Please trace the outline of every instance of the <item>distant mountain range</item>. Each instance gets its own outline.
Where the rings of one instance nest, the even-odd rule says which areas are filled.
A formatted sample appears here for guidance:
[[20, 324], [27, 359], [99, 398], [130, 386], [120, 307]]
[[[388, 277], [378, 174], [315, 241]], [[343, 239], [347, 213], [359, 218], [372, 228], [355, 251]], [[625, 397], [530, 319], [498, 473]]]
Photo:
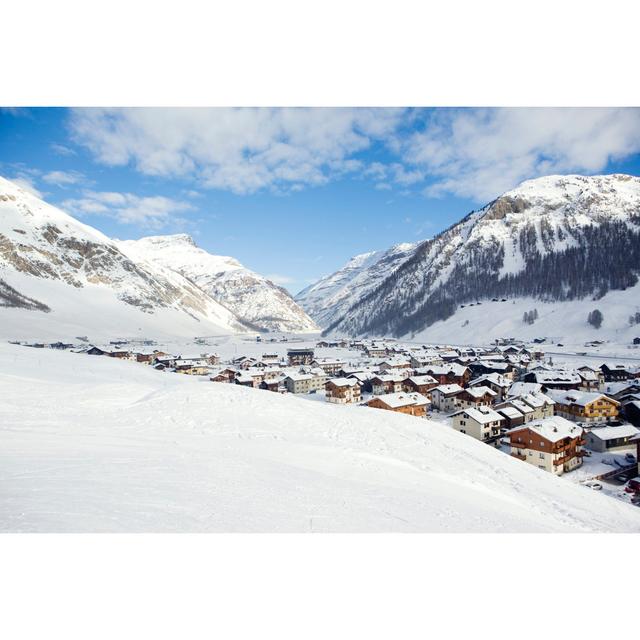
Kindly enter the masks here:
[[[386, 252], [367, 253], [352, 259], [343, 268], [301, 292], [295, 298], [329, 335], [448, 336], [450, 341], [478, 334], [477, 328], [481, 326], [485, 340], [493, 328], [535, 335], [541, 331], [562, 332], [568, 330], [575, 311], [582, 314], [575, 324], [586, 328], [586, 308], [607, 304], [606, 296], [614, 301], [615, 331], [629, 329], [628, 315], [640, 309], [637, 285], [640, 268], [640, 178], [618, 174], [603, 176], [550, 176], [524, 182], [433, 238], [414, 245], [399, 245]], [[548, 323], [542, 313], [538, 326], [523, 326], [523, 310], [532, 309], [538, 304], [555, 317]], [[503, 303], [499, 308], [487, 307], [486, 303]], [[556, 313], [563, 306], [564, 314]], [[446, 332], [436, 330], [446, 326]]]
[[213, 255], [198, 247], [190, 236], [183, 234], [147, 237], [136, 241], [122, 241], [117, 244], [125, 253], [138, 262], [162, 266], [183, 275], [214, 299], [227, 307], [239, 318], [262, 330], [284, 332], [317, 331], [318, 327], [285, 290], [264, 277], [246, 268], [235, 259], [230, 257]]
[[196, 247], [187, 236], [156, 237], [134, 242], [116, 241], [20, 188], [6, 179], [0, 178], [0, 330], [3, 338], [90, 335], [96, 336], [169, 335], [199, 336], [250, 331], [309, 331], [317, 327], [283, 289], [244, 268], [235, 259], [213, 256]]

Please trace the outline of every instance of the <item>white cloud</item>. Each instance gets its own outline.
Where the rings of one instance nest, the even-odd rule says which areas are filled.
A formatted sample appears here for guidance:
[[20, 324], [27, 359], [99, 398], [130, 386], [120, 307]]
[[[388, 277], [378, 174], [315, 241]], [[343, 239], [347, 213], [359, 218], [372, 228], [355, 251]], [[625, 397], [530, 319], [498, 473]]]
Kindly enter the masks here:
[[287, 285], [296, 282], [295, 279], [285, 275], [275, 274], [270, 274], [265, 276], [269, 280], [276, 284], [281, 285]]
[[38, 190], [34, 183], [32, 179], [24, 175], [22, 175], [15, 177], [9, 179], [19, 187], [31, 194], [39, 198], [43, 198], [44, 194]]
[[51, 143], [50, 147], [53, 152], [58, 155], [63, 156], [71, 156], [76, 155], [76, 152], [72, 149], [64, 145], [56, 143]]
[[189, 211], [194, 208], [191, 204], [162, 196], [142, 197], [129, 193], [85, 191], [82, 198], [65, 200], [61, 206], [76, 214], [103, 215], [111, 217], [122, 223], [131, 224], [152, 228], [159, 228], [170, 222], [175, 223], [184, 221], [177, 214]]
[[525, 180], [543, 175], [575, 172], [594, 173], [605, 169], [609, 161], [619, 159], [640, 151], [640, 109], [622, 108], [503, 108], [499, 109], [466, 109], [435, 111], [422, 132], [412, 134], [399, 145], [405, 163], [437, 180], [424, 191], [430, 197], [448, 193], [485, 202]]
[[146, 175], [195, 177], [204, 187], [224, 189], [237, 193], [249, 193], [266, 188], [281, 190], [324, 184], [334, 177], [362, 169], [362, 163], [352, 156], [368, 148], [376, 140], [385, 140], [400, 123], [403, 111], [395, 109], [304, 108], [212, 108], [130, 108], [126, 109], [74, 109], [70, 122], [72, 134], [76, 142], [88, 148], [99, 162], [112, 166], [132, 164]]
[[58, 186], [74, 185], [84, 180], [84, 176], [80, 172], [74, 171], [56, 171], [52, 171], [43, 175], [42, 178], [45, 182]]

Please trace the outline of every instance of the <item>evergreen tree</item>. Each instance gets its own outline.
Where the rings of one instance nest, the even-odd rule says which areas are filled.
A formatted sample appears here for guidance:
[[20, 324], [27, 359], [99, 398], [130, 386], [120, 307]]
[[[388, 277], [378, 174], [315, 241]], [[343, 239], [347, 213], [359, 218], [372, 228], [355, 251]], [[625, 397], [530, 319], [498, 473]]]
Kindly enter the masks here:
[[598, 308], [589, 313], [588, 318], [588, 323], [597, 329], [601, 327], [603, 320], [603, 315]]

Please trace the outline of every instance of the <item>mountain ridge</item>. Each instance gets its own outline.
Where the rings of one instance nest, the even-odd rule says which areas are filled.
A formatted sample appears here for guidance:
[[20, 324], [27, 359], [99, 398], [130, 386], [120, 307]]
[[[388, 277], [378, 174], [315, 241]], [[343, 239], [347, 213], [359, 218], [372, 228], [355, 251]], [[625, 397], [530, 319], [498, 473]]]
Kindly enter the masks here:
[[453, 317], [461, 305], [498, 297], [513, 300], [530, 297], [544, 302], [582, 300], [590, 296], [601, 298], [610, 290], [624, 290], [635, 285], [640, 268], [640, 178], [621, 174], [605, 176], [548, 176], [526, 181], [455, 223], [434, 237], [419, 243], [401, 264], [362, 296], [355, 296], [340, 307], [324, 313], [332, 319], [323, 326], [326, 334], [410, 336], [424, 332], [435, 323]]

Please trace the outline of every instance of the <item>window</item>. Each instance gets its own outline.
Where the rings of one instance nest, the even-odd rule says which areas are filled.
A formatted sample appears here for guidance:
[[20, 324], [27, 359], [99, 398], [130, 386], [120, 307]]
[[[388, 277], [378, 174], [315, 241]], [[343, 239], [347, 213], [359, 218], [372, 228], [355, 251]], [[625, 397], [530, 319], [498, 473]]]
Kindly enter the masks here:
[[543, 454], [542, 451], [539, 455], [540, 458], [543, 459], [545, 458], [544, 452]]

